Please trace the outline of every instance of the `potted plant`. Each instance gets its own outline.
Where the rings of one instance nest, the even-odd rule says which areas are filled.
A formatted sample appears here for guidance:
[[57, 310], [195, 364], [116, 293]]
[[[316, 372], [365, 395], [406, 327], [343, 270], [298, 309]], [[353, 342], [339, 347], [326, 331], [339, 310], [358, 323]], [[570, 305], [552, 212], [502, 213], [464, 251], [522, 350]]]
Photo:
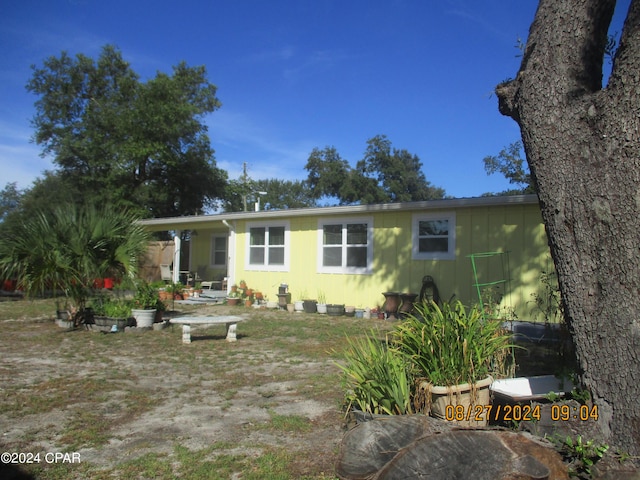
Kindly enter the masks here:
[[317, 301], [312, 299], [307, 299], [303, 300], [303, 309], [305, 313], [316, 313], [317, 311]]
[[183, 288], [183, 286], [180, 281], [176, 283], [172, 283], [170, 284], [165, 287], [166, 291], [170, 293], [170, 297], [174, 300], [182, 300]]
[[325, 292], [319, 291], [318, 294], [318, 302], [316, 306], [317, 312], [320, 314], [326, 314], [327, 312], [326, 297], [324, 293]]
[[296, 313], [299, 313], [304, 311], [304, 299], [307, 295], [306, 291], [303, 291], [300, 295], [298, 299], [294, 301], [294, 309]]
[[187, 300], [193, 297], [194, 291], [193, 287], [188, 286], [184, 286], [182, 292], [182, 298], [179, 299]]
[[58, 300], [56, 302], [56, 323], [59, 327], [64, 328], [73, 328], [74, 324], [72, 318], [73, 317], [71, 309], [67, 301], [66, 300], [62, 306]]
[[95, 297], [92, 303], [93, 318], [93, 322], [98, 329], [104, 331], [122, 331], [128, 325], [128, 321], [131, 316], [131, 304], [123, 299], [110, 296]]
[[327, 314], [331, 316], [339, 316], [344, 315], [345, 311], [345, 307], [344, 304], [327, 304]]
[[152, 327], [155, 320], [157, 311], [161, 303], [156, 289], [144, 281], [139, 281], [135, 286], [135, 293], [133, 299], [131, 314], [135, 318], [137, 328], [148, 328]]
[[227, 297], [226, 299], [227, 305], [234, 306], [238, 304], [240, 300], [240, 296], [237, 290], [235, 291], [231, 291]]
[[267, 309], [274, 309], [278, 308], [278, 302], [276, 301], [270, 300], [265, 296], [263, 300], [266, 304]]
[[183, 289], [181, 282], [177, 282], [175, 283], [173, 282], [165, 286], [165, 291], [168, 292], [168, 298], [171, 299], [172, 304], [171, 305], [172, 310], [175, 310], [175, 300], [181, 300], [183, 299], [182, 295]]
[[472, 412], [470, 420], [459, 425], [486, 426], [485, 409], [473, 409], [490, 403], [489, 387], [493, 380], [491, 375], [496, 369], [495, 360], [511, 348], [509, 332], [503, 328], [501, 321], [484, 319], [482, 311], [476, 307], [467, 311], [460, 301], [445, 303], [440, 307], [433, 301], [414, 304], [415, 311], [397, 326], [393, 333], [395, 345], [404, 354], [411, 365], [416, 387], [414, 404], [418, 409], [439, 418], [445, 418], [447, 406], [461, 405], [464, 410]]

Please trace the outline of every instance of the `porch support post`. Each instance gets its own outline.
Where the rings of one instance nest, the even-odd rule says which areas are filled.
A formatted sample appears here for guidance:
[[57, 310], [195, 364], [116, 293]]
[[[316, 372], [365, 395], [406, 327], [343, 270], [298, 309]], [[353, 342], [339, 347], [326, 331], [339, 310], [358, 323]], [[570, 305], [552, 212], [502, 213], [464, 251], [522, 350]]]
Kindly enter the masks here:
[[174, 234], [174, 244], [173, 267], [173, 282], [178, 284], [180, 277], [180, 265], [181, 243], [181, 230], [176, 230]]

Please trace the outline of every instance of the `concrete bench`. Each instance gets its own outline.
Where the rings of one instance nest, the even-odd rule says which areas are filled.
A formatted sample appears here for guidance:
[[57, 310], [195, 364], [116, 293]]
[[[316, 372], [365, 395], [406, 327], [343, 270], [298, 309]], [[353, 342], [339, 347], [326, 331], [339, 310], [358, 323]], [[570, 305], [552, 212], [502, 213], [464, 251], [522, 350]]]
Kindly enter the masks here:
[[236, 331], [237, 327], [237, 323], [244, 321], [243, 317], [233, 316], [186, 316], [184, 317], [178, 317], [170, 319], [170, 324], [182, 324], [182, 342], [187, 344], [191, 343], [191, 326], [205, 326], [222, 324], [226, 325], [226, 341], [233, 342], [237, 340]]

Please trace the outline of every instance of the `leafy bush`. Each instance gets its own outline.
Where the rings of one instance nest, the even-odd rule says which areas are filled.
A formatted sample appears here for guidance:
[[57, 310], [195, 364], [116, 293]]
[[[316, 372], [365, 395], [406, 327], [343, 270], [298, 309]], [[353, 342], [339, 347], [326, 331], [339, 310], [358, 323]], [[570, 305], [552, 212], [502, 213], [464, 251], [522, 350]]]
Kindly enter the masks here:
[[164, 304], [160, 301], [157, 289], [153, 287], [145, 281], [140, 281], [136, 283], [136, 288], [133, 300], [133, 309], [164, 309]]
[[132, 306], [131, 302], [125, 300], [120, 298], [115, 298], [108, 296], [101, 296], [93, 298], [91, 305], [94, 315], [115, 318], [129, 318], [131, 315], [131, 310]]

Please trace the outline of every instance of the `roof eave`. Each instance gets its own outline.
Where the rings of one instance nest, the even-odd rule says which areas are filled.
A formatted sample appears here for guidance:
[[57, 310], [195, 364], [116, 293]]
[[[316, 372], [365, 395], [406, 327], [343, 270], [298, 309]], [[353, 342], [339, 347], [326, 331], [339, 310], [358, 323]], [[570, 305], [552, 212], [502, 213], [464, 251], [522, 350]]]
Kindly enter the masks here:
[[392, 211], [434, 210], [457, 208], [497, 206], [519, 204], [538, 204], [538, 197], [534, 194], [527, 195], [499, 196], [456, 198], [411, 202], [361, 205], [302, 208], [296, 209], [270, 210], [255, 212], [236, 212], [204, 215], [158, 218], [141, 220], [142, 225], [150, 227], [169, 227], [173, 229], [183, 226], [187, 228], [204, 223], [250, 219], [278, 218], [287, 217], [320, 216], [369, 213]]

